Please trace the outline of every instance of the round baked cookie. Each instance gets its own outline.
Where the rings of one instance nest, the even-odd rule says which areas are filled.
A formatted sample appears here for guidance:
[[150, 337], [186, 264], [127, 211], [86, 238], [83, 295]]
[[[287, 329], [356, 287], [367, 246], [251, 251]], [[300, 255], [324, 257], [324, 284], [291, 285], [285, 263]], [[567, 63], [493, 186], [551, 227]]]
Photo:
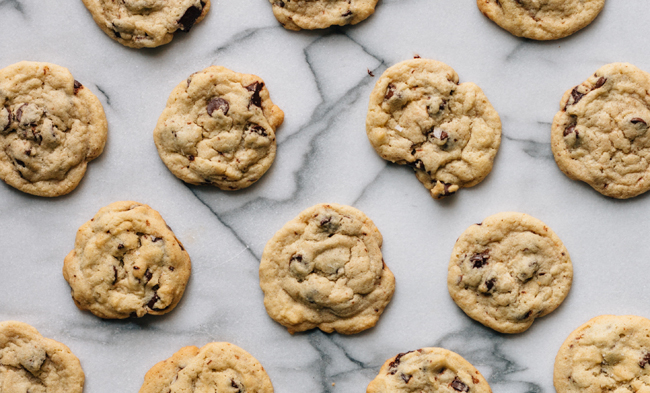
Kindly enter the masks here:
[[107, 123], [103, 108], [96, 96], [75, 79], [66, 68], [50, 63], [22, 61], [0, 70], [0, 178], [9, 185], [29, 194], [51, 197], [67, 194], [75, 188], [85, 174], [87, 163], [102, 153], [107, 136]]
[[83, 393], [85, 377], [78, 358], [62, 343], [41, 336], [35, 328], [25, 323], [14, 321], [0, 322], [0, 392], [7, 393]]
[[360, 211], [349, 206], [334, 204], [319, 204], [305, 210], [279, 230], [265, 246], [259, 270], [260, 285], [264, 293], [264, 303], [269, 316], [286, 327], [291, 334], [317, 327], [328, 333], [334, 331], [345, 334], [354, 334], [374, 326], [394, 293], [395, 278], [383, 261], [381, 250], [382, 236], [372, 221]]
[[287, 29], [297, 31], [303, 29], [320, 29], [329, 27], [333, 25], [337, 25], [341, 26], [350, 24], [354, 25], [366, 19], [374, 13], [378, 0], [270, 0], [275, 18]]
[[452, 194], [461, 188], [474, 186], [484, 179], [491, 170], [494, 158], [500, 145], [501, 131], [500, 118], [479, 87], [472, 83], [458, 84], [458, 76], [452, 68], [438, 61], [417, 58], [399, 63], [387, 69], [380, 78], [371, 93], [366, 123], [366, 129], [369, 140], [381, 157], [395, 163], [412, 165], [417, 177], [436, 199]]
[[482, 324], [502, 333], [518, 333], [527, 330], [537, 318], [548, 314], [557, 308], [566, 297], [571, 287], [573, 274], [572, 265], [568, 252], [556, 234], [541, 221], [523, 213], [508, 212], [492, 215], [479, 224], [472, 225], [458, 239], [453, 249], [449, 265], [447, 282], [450, 295], [459, 307], [469, 316]]
[[212, 342], [200, 348], [193, 346], [184, 347], [167, 360], [158, 363], [146, 373], [143, 384], [138, 393], [158, 393], [173, 392], [196, 393], [209, 391], [224, 392], [268, 393], [274, 392], [270, 379], [261, 364], [251, 355], [239, 347], [229, 343], [221, 342]]
[[190, 76], [187, 80], [180, 83], [172, 92], [154, 131], [154, 140], [161, 158], [170, 171], [181, 180], [195, 185], [212, 184], [224, 190], [236, 190], [250, 186], [268, 170], [275, 158], [276, 148], [275, 130], [283, 122], [284, 114], [272, 101], [262, 79], [254, 75], [237, 73], [220, 66], [212, 66]]
[[574, 33], [590, 24], [598, 15], [604, 6], [605, 0], [477, 0], [478, 9], [487, 17], [512, 34], [516, 36], [537, 40], [552, 40], [562, 38]]
[[160, 315], [171, 311], [181, 299], [190, 275], [191, 263], [188, 254], [158, 212], [146, 205], [131, 201], [123, 201], [113, 203], [101, 209], [92, 219], [81, 226], [77, 233], [75, 247], [64, 259], [63, 275], [70, 286], [73, 300], [79, 309], [89, 311], [102, 318], [121, 319], [133, 316], [141, 317], [146, 314]]
[[584, 181], [603, 195], [621, 199], [630, 198], [646, 192], [650, 187], [650, 133], [647, 128], [650, 123], [650, 75], [630, 64], [624, 63], [612, 63], [599, 68], [595, 74], [581, 84], [568, 90], [563, 96], [560, 102], [560, 111], [554, 116], [551, 135], [551, 145], [555, 160], [559, 168], [571, 179]]
[[646, 392], [650, 390], [650, 320], [637, 316], [625, 316], [603, 315], [592, 319], [571, 333], [561, 347], [556, 357], [554, 369], [554, 385], [557, 393], [591, 393], [612, 392], [621, 393]]
[[111, 38], [128, 47], [137, 48], [147, 47], [151, 48], [169, 43], [177, 31], [188, 32], [194, 24], [200, 22], [206, 15], [210, 7], [210, 0], [82, 0], [98, 26]]
[[386, 361], [381, 368], [379, 374], [367, 387], [367, 393], [423, 392], [450, 393], [491, 393], [491, 388], [485, 379], [477, 369], [461, 356], [451, 351], [441, 348], [430, 347], [399, 354]]

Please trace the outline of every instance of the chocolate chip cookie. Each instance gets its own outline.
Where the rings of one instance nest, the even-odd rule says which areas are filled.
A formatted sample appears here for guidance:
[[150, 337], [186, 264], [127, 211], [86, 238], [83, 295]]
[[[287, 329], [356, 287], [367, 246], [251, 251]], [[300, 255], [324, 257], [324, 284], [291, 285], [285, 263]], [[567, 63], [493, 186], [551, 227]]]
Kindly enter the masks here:
[[270, 0], [275, 18], [287, 29], [297, 31], [303, 29], [320, 29], [329, 27], [335, 25], [341, 26], [350, 24], [354, 25], [366, 19], [373, 14], [378, 0]]
[[572, 34], [588, 25], [596, 18], [603, 8], [605, 0], [477, 0], [478, 9], [487, 17], [512, 34], [516, 36], [537, 40], [552, 40], [562, 38]]
[[647, 128], [650, 123], [650, 75], [630, 64], [624, 63], [613, 63], [603, 66], [583, 83], [566, 91], [560, 102], [560, 111], [554, 116], [551, 134], [551, 147], [558, 167], [571, 179], [584, 181], [603, 195], [621, 199], [630, 198], [650, 190], [650, 133]]
[[79, 361], [66, 345], [41, 336], [36, 329], [25, 323], [13, 321], [0, 322], [0, 392], [13, 393], [25, 392], [34, 393], [83, 393], [85, 377]]
[[603, 315], [594, 318], [571, 333], [561, 347], [556, 357], [554, 369], [554, 385], [557, 393], [589, 393], [612, 392], [620, 393], [645, 392], [650, 390], [650, 320], [637, 316], [625, 316]]
[[395, 284], [394, 276], [383, 261], [381, 250], [382, 236], [372, 221], [360, 211], [352, 207], [334, 204], [320, 204], [307, 209], [277, 232], [265, 247], [259, 269], [260, 285], [265, 294], [264, 303], [268, 313], [272, 318], [287, 328], [291, 334], [317, 327], [326, 332], [336, 331], [345, 334], [352, 334], [373, 327], [393, 295]]
[[194, 24], [200, 22], [206, 15], [210, 7], [210, 0], [122, 0], [118, 1], [110, 0], [82, 0], [98, 26], [111, 38], [128, 47], [136, 48], [149, 47], [155, 47], [169, 43], [177, 31], [188, 32]]
[[139, 393], [181, 392], [188, 393], [213, 391], [224, 392], [271, 393], [274, 392], [270, 379], [261, 364], [251, 355], [242, 349], [232, 344], [223, 342], [212, 342], [200, 348], [193, 346], [184, 347], [170, 358], [157, 364], [146, 373], [143, 384]]
[[191, 262], [188, 254], [158, 212], [146, 205], [130, 201], [114, 202], [103, 208], [77, 231], [74, 250], [65, 257], [63, 272], [64, 277], [71, 287], [73, 299], [78, 308], [89, 311], [102, 318], [121, 319], [133, 316], [141, 317], [146, 314], [160, 315], [171, 311], [181, 299], [190, 275]]
[[180, 83], [172, 92], [154, 131], [154, 140], [162, 160], [172, 173], [185, 182], [197, 185], [214, 185], [224, 190], [236, 190], [250, 186], [268, 170], [275, 158], [276, 148], [275, 130], [283, 122], [284, 114], [271, 100], [264, 82], [258, 76], [237, 73], [220, 66], [212, 66], [190, 76], [187, 80]]
[[461, 393], [491, 393], [491, 388], [485, 379], [475, 367], [459, 355], [451, 351], [441, 348], [430, 347], [399, 354], [384, 363], [377, 377], [367, 386], [367, 393], [418, 392]]
[[23, 61], [0, 70], [0, 178], [9, 185], [29, 194], [51, 197], [67, 194], [75, 188], [85, 174], [87, 163], [102, 153], [107, 137], [107, 122], [101, 103], [93, 93], [74, 78], [66, 68], [48, 63]]
[[447, 282], [450, 295], [456, 303], [468, 316], [501, 333], [519, 333], [529, 328], [536, 318], [549, 314], [560, 305], [570, 290], [573, 275], [572, 264], [567, 250], [556, 234], [542, 222], [526, 214], [509, 212], [496, 214], [485, 219], [482, 223], [473, 225], [462, 234], [454, 246], [449, 265]]
[[461, 188], [474, 186], [484, 179], [492, 169], [494, 158], [500, 145], [501, 131], [500, 118], [479, 87], [471, 83], [459, 84], [457, 75], [452, 68], [441, 62], [418, 58], [399, 63], [387, 69], [380, 78], [371, 94], [366, 123], [366, 129], [369, 140], [381, 157], [395, 163], [412, 165], [418, 179], [430, 192], [433, 197], [437, 199], [453, 194]]

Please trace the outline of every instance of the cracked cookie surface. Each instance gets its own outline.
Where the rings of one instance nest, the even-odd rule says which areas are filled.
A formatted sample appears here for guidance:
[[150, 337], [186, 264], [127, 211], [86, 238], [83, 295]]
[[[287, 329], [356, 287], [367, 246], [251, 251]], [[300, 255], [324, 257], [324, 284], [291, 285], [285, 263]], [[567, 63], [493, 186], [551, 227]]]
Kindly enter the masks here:
[[442, 348], [429, 347], [400, 354], [386, 361], [381, 368], [379, 374], [367, 387], [367, 393], [420, 392], [453, 393], [491, 393], [491, 388], [485, 379], [475, 367], [458, 354]]
[[378, 0], [270, 0], [275, 17], [284, 27], [290, 30], [313, 29], [320, 29], [329, 27], [333, 25], [337, 25], [341, 26], [350, 24], [354, 25], [366, 19], [373, 14]]
[[150, 47], [156, 47], [170, 42], [177, 31], [188, 32], [194, 24], [200, 22], [206, 15], [210, 7], [210, 0], [122, 0], [118, 1], [110, 0], [82, 0], [98, 26], [111, 38], [126, 46], [134, 48]]
[[516, 36], [537, 40], [552, 40], [562, 38], [572, 34], [588, 25], [596, 18], [603, 8], [605, 0], [477, 0], [478, 8], [483, 14], [505, 30]]
[[372, 221], [360, 211], [348, 206], [333, 204], [320, 204], [307, 209], [277, 232], [265, 247], [259, 269], [260, 285], [265, 294], [264, 303], [269, 315], [292, 333], [317, 327], [326, 332], [336, 331], [345, 334], [353, 334], [374, 326], [393, 295], [395, 284], [394, 276], [383, 262], [381, 250], [382, 236]]
[[157, 364], [146, 373], [143, 385], [138, 393], [159, 393], [164, 392], [177, 393], [224, 392], [273, 393], [273, 389], [270, 379], [262, 366], [251, 354], [232, 344], [223, 342], [214, 342], [205, 345], [200, 349], [194, 346], [185, 347], [178, 351], [170, 358]]
[[367, 135], [372, 145], [382, 158], [398, 164], [408, 164], [414, 168], [417, 178], [430, 192], [433, 197], [437, 199], [453, 194], [461, 188], [474, 186], [484, 179], [492, 169], [494, 158], [500, 145], [501, 131], [500, 118], [479, 87], [472, 83], [458, 84], [458, 76], [452, 68], [441, 62], [425, 59], [412, 59], [397, 64], [387, 69], [378, 81], [371, 94], [366, 124]]
[[256, 181], [268, 170], [275, 158], [276, 148], [275, 130], [283, 122], [284, 114], [270, 99], [269, 93], [262, 79], [254, 75], [237, 73], [220, 66], [212, 66], [190, 76], [187, 80], [180, 83], [172, 92], [154, 131], [154, 140], [161, 158], [170, 171], [181, 180], [195, 185], [212, 184], [224, 190], [234, 190], [248, 187]]
[[36, 329], [25, 323], [14, 321], [0, 322], [0, 391], [4, 393], [82, 393], [84, 385], [85, 377], [79, 361], [67, 346], [54, 340], [43, 337]]
[[650, 190], [650, 133], [647, 128], [650, 123], [650, 75], [630, 64], [624, 63], [613, 63], [604, 66], [583, 83], [567, 91], [560, 101], [560, 111], [554, 116], [551, 134], [551, 145], [555, 160], [558, 166], [569, 178], [585, 182], [603, 195], [621, 199], [630, 198]]
[[625, 316], [603, 315], [592, 319], [571, 333], [561, 347], [555, 359], [554, 374], [554, 385], [557, 393], [591, 393], [612, 392], [621, 393], [646, 392], [650, 390], [650, 320], [637, 316]]
[[158, 212], [146, 205], [130, 201], [114, 202], [103, 208], [77, 231], [74, 250], [65, 257], [63, 272], [64, 277], [71, 287], [72, 296], [78, 308], [89, 311], [102, 318], [121, 319], [133, 316], [141, 317], [146, 314], [160, 315], [171, 311], [181, 299], [190, 275], [191, 263], [188, 254]]
[[572, 264], [567, 250], [556, 234], [541, 221], [523, 213], [508, 212], [496, 214], [485, 219], [482, 223], [471, 226], [460, 236], [454, 247], [449, 265], [447, 282], [450, 295], [456, 303], [468, 316], [501, 333], [519, 333], [529, 328], [536, 318], [549, 314], [560, 305], [570, 290], [573, 275]]
[[107, 122], [101, 103], [90, 90], [74, 79], [66, 68], [48, 63], [23, 61], [0, 70], [0, 178], [9, 185], [29, 194], [50, 197], [63, 195], [73, 191], [85, 174], [87, 163], [102, 153], [107, 137]]

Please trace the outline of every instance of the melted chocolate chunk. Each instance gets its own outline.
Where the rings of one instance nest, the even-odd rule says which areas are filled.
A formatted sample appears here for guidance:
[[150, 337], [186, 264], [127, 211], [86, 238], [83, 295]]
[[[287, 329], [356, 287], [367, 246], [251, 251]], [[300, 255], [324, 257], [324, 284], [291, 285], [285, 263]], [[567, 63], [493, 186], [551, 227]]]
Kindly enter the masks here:
[[231, 387], [232, 387], [238, 390], [238, 393], [242, 392], [240, 387], [234, 380], [235, 379], [231, 379]]
[[320, 221], [319, 226], [325, 226], [330, 223], [332, 218], [328, 216], [324, 218]]
[[112, 285], [115, 285], [117, 283], [118, 279], [118, 274], [117, 269], [114, 265], [113, 267], [114, 275], [114, 279], [112, 283]]
[[579, 86], [577, 86], [572, 90], [571, 95], [571, 96], [573, 99], [572, 105], [574, 105], [578, 103], [584, 96], [585, 94], [579, 92], [578, 89]]
[[184, 32], [188, 32], [202, 13], [203, 7], [206, 4], [203, 2], [201, 2], [201, 7], [193, 6], [187, 9], [183, 16], [176, 22], [179, 26], [179, 30]]
[[650, 352], [646, 352], [646, 353], [643, 357], [639, 362], [639, 366], [644, 369], [646, 365], [650, 363]]
[[403, 381], [407, 384], [409, 384], [408, 383], [412, 377], [412, 375], [408, 375], [401, 373], [400, 376]]
[[601, 77], [597, 80], [596, 84], [592, 90], [597, 89], [603, 86], [607, 80], [605, 77]]
[[22, 118], [23, 108], [23, 107], [27, 105], [28, 104], [22, 104], [18, 109], [16, 112], [15, 117], [16, 121], [20, 123]]
[[529, 310], [529, 311], [517, 319], [521, 320], [525, 320], [528, 319], [531, 315], [532, 314], [532, 310]]
[[279, 0], [277, 1], [273, 4], [283, 8], [284, 6], [285, 8], [285, 3], [281, 0]]
[[397, 371], [397, 367], [399, 366], [402, 357], [407, 354], [412, 352], [414, 351], [410, 351], [403, 353], [399, 353], [395, 358], [395, 360], [390, 363], [389, 364], [389, 373], [390, 375], [394, 375]]
[[152, 242], [156, 242], [162, 239], [162, 238], [154, 236], [152, 236]]
[[450, 183], [446, 183], [438, 180], [442, 185], [443, 183], [444, 189], [442, 195], [443, 196], [447, 196], [455, 194], [456, 191], [452, 192], [449, 192], [449, 188], [450, 188], [452, 184]]
[[424, 163], [419, 159], [417, 159], [412, 163], [409, 165], [413, 166], [415, 169], [424, 170], [422, 171], [426, 170], [425, 167]]
[[79, 82], [76, 80], [74, 80], [74, 94], [77, 94], [79, 90], [83, 88], [83, 85]]
[[153, 274], [148, 268], [145, 272], [144, 276], [147, 280], [147, 282], [150, 281], [153, 275]]
[[119, 249], [123, 249], [124, 248], [124, 244], [121, 244], [121, 243], [116, 247]]
[[26, 165], [23, 161], [16, 159], [15, 158], [16, 163], [21, 166], [24, 167], [26, 167]]
[[563, 137], [564, 135], [565, 137], [571, 134], [571, 133], [575, 133], [577, 138], [579, 134], [577, 130], [575, 128], [575, 124], [566, 128], [563, 133]]
[[347, 17], [352, 15], [354, 13], [350, 10], [349, 10], [343, 14], [342, 13], [342, 17]]
[[209, 102], [207, 106], [207, 112], [211, 117], [215, 110], [221, 110], [225, 116], [226, 114], [227, 116], [229, 109], [229, 103], [225, 99], [218, 97], [213, 97]]
[[256, 133], [264, 137], [267, 137], [268, 135], [266, 131], [262, 126], [258, 125], [252, 125], [249, 129], [250, 132]]
[[159, 289], [159, 285], [155, 285], [152, 289], [154, 293], [153, 297], [150, 300], [147, 304], [147, 307], [153, 310], [155, 310], [154, 307], [155, 303], [160, 299], [158, 295], [157, 294], [157, 290]]
[[170, 271], [174, 271], [176, 269], [172, 266], [170, 266], [169, 269]]
[[457, 377], [456, 376], [452, 382], [451, 382], [450, 386], [455, 390], [461, 392], [468, 392], [470, 388]]
[[486, 265], [488, 264], [489, 254], [490, 249], [487, 249], [481, 253], [477, 253], [470, 257], [470, 262], [472, 262], [472, 267], [475, 268], [481, 268]]
[[385, 94], [384, 100], [389, 100], [394, 95], [395, 85], [391, 83], [389, 84], [388, 85], [387, 90]]
[[647, 123], [641, 118], [634, 118], [630, 120], [631, 123], [636, 125], [637, 124], [642, 123], [642, 124], [647, 126]]
[[301, 263], [303, 259], [302, 255], [298, 254], [296, 254], [291, 257], [290, 263], [296, 262]]
[[245, 87], [248, 90], [253, 92], [252, 96], [251, 97], [249, 106], [250, 108], [250, 104], [254, 105], [258, 107], [262, 108], [260, 93], [263, 87], [264, 87], [264, 83], [262, 82], [254, 82], [254, 83]]
[[188, 156], [189, 161], [193, 161], [195, 160], [195, 156], [191, 155]]
[[496, 278], [491, 278], [490, 280], [486, 281], [486, 286], [488, 291], [491, 291], [493, 289], [496, 282]]

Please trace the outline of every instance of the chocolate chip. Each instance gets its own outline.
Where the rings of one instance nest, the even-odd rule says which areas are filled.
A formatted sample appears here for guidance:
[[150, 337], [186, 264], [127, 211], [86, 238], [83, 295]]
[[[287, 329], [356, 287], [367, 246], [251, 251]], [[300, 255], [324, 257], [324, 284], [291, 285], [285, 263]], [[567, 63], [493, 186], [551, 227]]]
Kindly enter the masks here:
[[296, 262], [301, 263], [303, 259], [302, 255], [298, 254], [294, 254], [291, 258], [290, 263]]
[[261, 101], [260, 92], [264, 86], [264, 82], [254, 82], [254, 83], [245, 87], [248, 90], [253, 92], [252, 96], [251, 97], [249, 106], [250, 108], [250, 104], [257, 106], [261, 108], [262, 106]]
[[74, 80], [74, 94], [77, 94], [79, 90], [83, 88], [83, 85], [79, 82], [76, 80]]
[[630, 120], [632, 124], [637, 124], [642, 123], [642, 124], [647, 126], [647, 124], [643, 119], [639, 118], [634, 118]]
[[267, 137], [268, 135], [266, 131], [262, 126], [258, 125], [253, 125], [249, 127], [249, 131], [252, 132], [256, 133], [264, 137]]
[[573, 99], [572, 105], [574, 105], [578, 103], [582, 98], [585, 94], [579, 92], [578, 89], [579, 86], [577, 86], [572, 90], [571, 95], [571, 96]]
[[455, 390], [461, 392], [468, 392], [470, 388], [457, 377], [456, 376], [452, 382], [451, 382], [450, 386]]
[[162, 238], [154, 236], [152, 236], [151, 240], [153, 241], [151, 242], [156, 242], [162, 239]]
[[169, 269], [170, 271], [174, 271], [176, 269], [172, 266], [170, 266]]
[[496, 282], [496, 278], [491, 278], [490, 280], [486, 281], [486, 286], [488, 291], [491, 291], [493, 288]]
[[597, 80], [596, 84], [592, 90], [595, 89], [597, 89], [603, 86], [607, 80], [605, 77], [601, 77]]
[[21, 166], [24, 167], [26, 167], [25, 163], [23, 161], [16, 159], [15, 158], [16, 163]]
[[407, 354], [412, 352], [414, 351], [410, 351], [403, 353], [399, 353], [391, 363], [389, 363], [389, 373], [390, 375], [394, 375], [397, 371], [397, 367], [399, 366], [402, 357]]
[[189, 7], [183, 15], [177, 22], [180, 30], [184, 32], [188, 32], [194, 24], [202, 12], [203, 7], [205, 4], [202, 0], [201, 7], [193, 6]]
[[120, 244], [122, 243], [118, 244], [117, 248], [119, 249], [123, 249], [125, 247], [124, 244]]
[[401, 379], [407, 384], [408, 384], [408, 383], [412, 377], [412, 375], [408, 375], [401, 373], [403, 374], [400, 374]]
[[448, 138], [448, 136], [447, 132], [443, 131], [441, 131], [440, 139], [443, 140]]
[[426, 170], [425, 167], [424, 163], [419, 159], [417, 159], [412, 163], [410, 163], [410, 165], [417, 169], [422, 170]]
[[209, 102], [207, 106], [207, 111], [210, 116], [212, 116], [213, 112], [216, 110], [221, 110], [225, 116], [227, 114], [229, 110], [229, 102], [224, 99], [220, 97], [213, 97]]
[[12, 122], [12, 112], [10, 108], [9, 107], [5, 107], [8, 113], [8, 116], [7, 123], [2, 130], [3, 131], [9, 128]]
[[240, 387], [234, 380], [235, 379], [231, 379], [231, 387], [232, 387], [238, 390], [238, 393], [242, 392]]
[[332, 216], [327, 216], [329, 217], [324, 218], [320, 221], [319, 226], [324, 226], [330, 223], [332, 218], [330, 217]]
[[437, 181], [443, 184], [444, 188], [442, 195], [443, 196], [447, 196], [455, 194], [455, 190], [454, 192], [449, 192], [449, 188], [450, 188], [452, 184], [450, 183], [446, 183], [439, 180]]
[[[151, 309], [154, 309], [154, 306], [156, 302], [160, 299], [156, 292], [154, 290], [154, 294], [153, 296], [147, 304], [147, 307]], [[158, 286], [154, 287], [155, 288]]]
[[517, 319], [522, 320], [528, 319], [531, 316], [532, 312], [532, 310], [529, 310], [529, 311]]
[[342, 17], [347, 17], [353, 14], [354, 13], [350, 10], [349, 10], [343, 14], [342, 13]]
[[564, 130], [563, 135], [565, 137], [571, 134], [572, 133], [576, 133], [576, 139], [579, 135], [578, 131], [575, 128], [575, 124], [573, 125], [571, 125]]
[[489, 249], [487, 249], [481, 253], [477, 253], [470, 257], [470, 262], [472, 262], [472, 267], [475, 268], [481, 268], [486, 265], [487, 265], [489, 257]]
[[646, 352], [646, 353], [643, 357], [639, 362], [639, 366], [644, 369], [646, 365], [650, 363], [650, 352]]
[[283, 8], [284, 6], [285, 8], [285, 3], [281, 0], [277, 0], [274, 4], [278, 6]]
[[150, 281], [153, 275], [153, 274], [148, 268], [145, 272], [144, 276], [147, 280], [147, 282]]
[[384, 100], [389, 100], [392, 96], [393, 98], [395, 88], [396, 88], [394, 84], [390, 83], [391, 84], [388, 84], [387, 90], [385, 94]]
[[23, 104], [17, 109], [15, 117], [16, 121], [20, 123], [22, 118], [23, 108], [23, 107], [27, 105], [28, 104]]
[[192, 155], [189, 155], [188, 157], [189, 161], [194, 161], [195, 159], [196, 158]]
[[114, 265], [113, 267], [114, 275], [114, 279], [112, 283], [112, 285], [115, 285], [118, 279], [118, 274], [117, 269]]

